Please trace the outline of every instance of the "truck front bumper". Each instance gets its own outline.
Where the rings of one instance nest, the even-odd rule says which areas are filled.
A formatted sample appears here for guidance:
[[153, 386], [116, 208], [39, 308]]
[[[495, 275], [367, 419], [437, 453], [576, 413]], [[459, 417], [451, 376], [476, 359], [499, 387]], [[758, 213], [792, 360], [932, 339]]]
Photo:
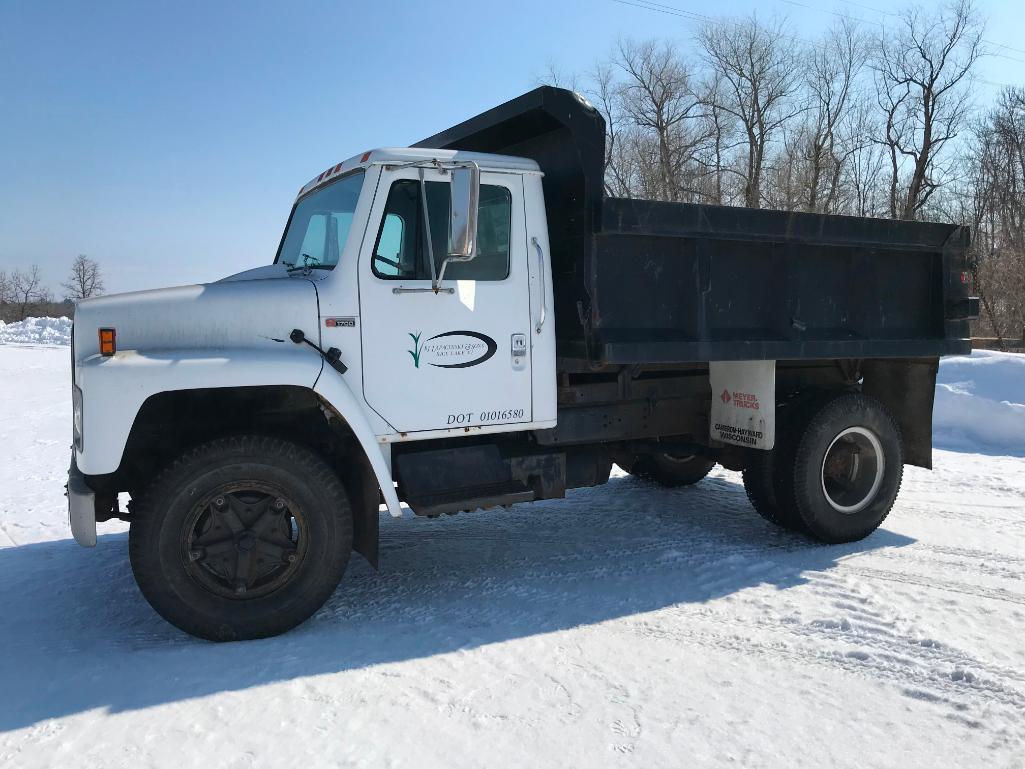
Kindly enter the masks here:
[[84, 547], [95, 547], [97, 539], [95, 505], [95, 493], [87, 484], [83, 475], [79, 470], [73, 452], [66, 489], [69, 512], [69, 523], [74, 538], [78, 544]]

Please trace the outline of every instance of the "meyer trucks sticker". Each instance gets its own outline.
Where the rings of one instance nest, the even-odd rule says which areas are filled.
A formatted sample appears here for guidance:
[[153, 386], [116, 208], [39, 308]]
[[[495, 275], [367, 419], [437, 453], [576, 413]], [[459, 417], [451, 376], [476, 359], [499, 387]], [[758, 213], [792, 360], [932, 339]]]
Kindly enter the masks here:
[[710, 416], [710, 438], [718, 442], [766, 450], [773, 449], [775, 434], [775, 361], [735, 361], [731, 362], [711, 362], [709, 371], [712, 394], [712, 404]]

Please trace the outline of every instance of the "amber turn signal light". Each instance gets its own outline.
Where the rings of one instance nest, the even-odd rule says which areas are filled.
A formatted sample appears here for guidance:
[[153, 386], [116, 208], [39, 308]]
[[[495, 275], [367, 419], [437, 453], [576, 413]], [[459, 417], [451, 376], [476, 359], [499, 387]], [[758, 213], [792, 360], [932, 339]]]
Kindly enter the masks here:
[[100, 328], [98, 332], [99, 340], [99, 349], [102, 356], [113, 356], [116, 351], [116, 333], [114, 328]]

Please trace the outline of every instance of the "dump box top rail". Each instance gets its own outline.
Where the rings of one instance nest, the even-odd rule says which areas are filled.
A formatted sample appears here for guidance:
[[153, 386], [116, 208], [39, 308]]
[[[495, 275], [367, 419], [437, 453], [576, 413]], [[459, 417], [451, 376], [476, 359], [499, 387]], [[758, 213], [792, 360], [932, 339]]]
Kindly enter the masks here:
[[968, 320], [973, 311], [962, 275], [969, 238], [967, 228], [946, 224], [614, 198], [604, 195], [605, 134], [603, 117], [581, 97], [563, 89], [541, 87], [430, 137], [415, 146], [517, 155], [534, 159], [542, 169], [555, 290], [555, 308], [560, 357], [584, 359], [590, 365], [757, 359], [929, 357], [970, 352]]

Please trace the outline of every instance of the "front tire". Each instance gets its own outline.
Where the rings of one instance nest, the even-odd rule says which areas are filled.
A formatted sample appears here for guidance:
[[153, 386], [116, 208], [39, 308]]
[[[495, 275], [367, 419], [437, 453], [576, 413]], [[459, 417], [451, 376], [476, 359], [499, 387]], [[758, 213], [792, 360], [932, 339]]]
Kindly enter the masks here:
[[639, 455], [630, 469], [631, 474], [657, 483], [666, 487], [678, 487], [692, 485], [705, 478], [715, 465], [715, 461], [696, 455], [683, 455], [679, 456], [667, 453]]
[[187, 452], [165, 469], [145, 489], [132, 519], [129, 538], [130, 558], [137, 583], [145, 598], [165, 620], [192, 635], [216, 641], [252, 639], [281, 634], [305, 621], [327, 600], [344, 574], [352, 549], [352, 511], [342, 484], [324, 460], [305, 447], [276, 438], [245, 436], [215, 440]]

